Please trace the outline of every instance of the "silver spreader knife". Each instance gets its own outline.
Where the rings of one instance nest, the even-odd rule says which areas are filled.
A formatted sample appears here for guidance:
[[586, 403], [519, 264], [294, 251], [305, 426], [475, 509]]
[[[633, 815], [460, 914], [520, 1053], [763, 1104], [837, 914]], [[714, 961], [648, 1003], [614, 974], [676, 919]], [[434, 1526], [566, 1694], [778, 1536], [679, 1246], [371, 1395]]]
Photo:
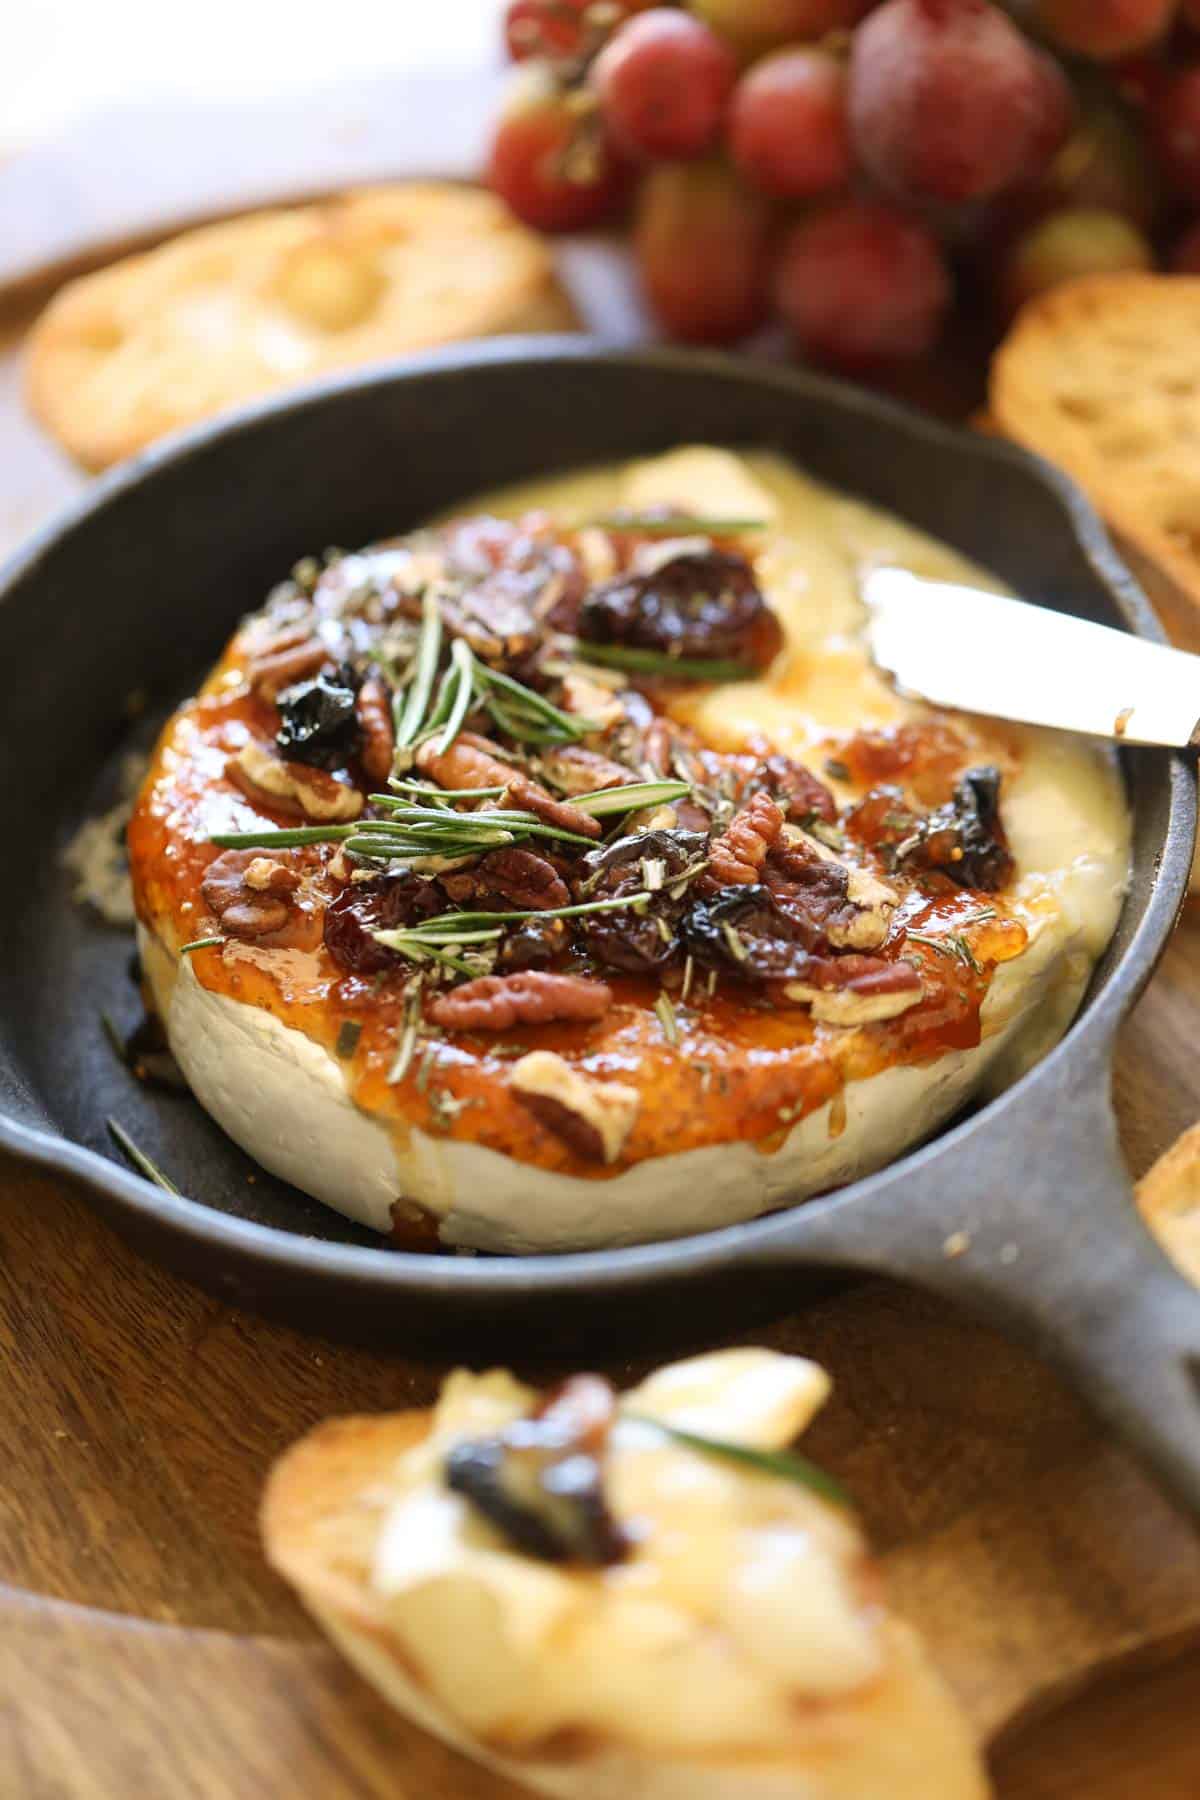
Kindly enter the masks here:
[[968, 586], [933, 581], [897, 568], [880, 567], [864, 575], [860, 588], [869, 613], [867, 635], [873, 658], [906, 692], [938, 705], [1135, 744], [1183, 747], [1200, 745], [1200, 657], [1134, 637], [1127, 633]]

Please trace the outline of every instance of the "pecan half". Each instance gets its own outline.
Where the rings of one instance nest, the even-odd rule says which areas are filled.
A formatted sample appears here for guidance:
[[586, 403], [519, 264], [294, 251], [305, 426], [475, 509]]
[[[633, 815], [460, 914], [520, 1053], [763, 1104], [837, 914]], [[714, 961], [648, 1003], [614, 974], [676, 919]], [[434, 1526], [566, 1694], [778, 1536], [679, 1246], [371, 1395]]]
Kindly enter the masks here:
[[618, 1159], [634, 1126], [640, 1105], [638, 1090], [617, 1082], [598, 1081], [567, 1064], [556, 1052], [534, 1051], [514, 1064], [510, 1078], [512, 1092], [538, 1120], [586, 1159], [612, 1164]]
[[371, 781], [380, 784], [385, 783], [392, 771], [395, 748], [395, 736], [391, 693], [387, 682], [379, 674], [369, 674], [363, 682], [357, 695], [356, 714], [361, 737], [360, 758], [364, 771]]
[[475, 1030], [504, 1030], [516, 1024], [590, 1020], [600, 1018], [612, 1003], [612, 992], [604, 983], [585, 977], [530, 970], [506, 975], [492, 975], [473, 980], [432, 1000], [428, 1013], [433, 1022], [448, 1029]]
[[709, 868], [701, 879], [707, 892], [729, 885], [750, 885], [758, 882], [769, 851], [779, 838], [784, 824], [784, 813], [765, 791], [759, 791], [730, 822], [725, 832], [714, 840], [711, 848]]
[[450, 788], [484, 788], [504, 785], [513, 805], [535, 812], [540, 818], [562, 830], [592, 837], [600, 837], [602, 829], [599, 820], [564, 801], [560, 801], [528, 776], [496, 757], [488, 741], [468, 732], [460, 734], [445, 752], [438, 752], [432, 741], [423, 744], [417, 752], [416, 763], [418, 768], [442, 786]]
[[571, 745], [561, 749], [544, 751], [540, 759], [541, 769], [553, 784], [569, 796], [635, 783], [640, 778], [633, 771], [605, 756], [578, 745]]
[[273, 755], [256, 742], [252, 741], [226, 762], [226, 774], [250, 800], [256, 804], [293, 818], [304, 818], [322, 823], [354, 820], [362, 813], [364, 803], [361, 793], [322, 770], [300, 763], [285, 761]]
[[226, 934], [249, 942], [269, 938], [278, 946], [286, 939], [306, 944], [316, 935], [316, 924], [297, 909], [293, 901], [301, 879], [298, 869], [290, 862], [264, 856], [259, 850], [229, 849], [217, 856], [206, 871], [201, 884], [202, 897]]
[[809, 1006], [815, 1020], [843, 1026], [856, 1026], [897, 1017], [922, 1001], [923, 988], [919, 972], [907, 961], [891, 962], [863, 955], [847, 955], [839, 957], [813, 960], [803, 979], [785, 982], [784, 991], [787, 998]]
[[247, 663], [245, 673], [251, 689], [262, 697], [273, 700], [280, 692], [296, 682], [314, 676], [331, 658], [327, 646], [313, 633], [310, 624], [304, 623], [287, 627], [257, 647]]
[[559, 872], [547, 858], [522, 847], [508, 847], [487, 852], [472, 869], [442, 876], [442, 886], [456, 904], [493, 895], [522, 910], [543, 910], [568, 905], [570, 893]]

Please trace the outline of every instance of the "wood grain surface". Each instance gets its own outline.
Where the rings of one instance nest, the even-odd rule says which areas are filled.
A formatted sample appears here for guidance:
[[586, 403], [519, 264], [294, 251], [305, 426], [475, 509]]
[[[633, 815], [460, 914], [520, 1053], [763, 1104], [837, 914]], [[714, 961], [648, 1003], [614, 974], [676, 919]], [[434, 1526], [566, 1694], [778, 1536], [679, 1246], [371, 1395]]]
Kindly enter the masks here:
[[[71, 1194], [13, 1164], [0, 1163], [0, 1440], [8, 1452], [0, 1493], [0, 1800], [125, 1800], [125, 1796], [318, 1800], [501, 1800], [514, 1792], [400, 1723], [326, 1647], [259, 1553], [254, 1515], [264, 1473], [275, 1453], [329, 1413], [413, 1405], [432, 1396], [440, 1369], [323, 1341], [236, 1312], [139, 1260]], [[922, 1628], [982, 1732], [994, 1739], [997, 1788], [1005, 1800], [1195, 1800], [1200, 1793], [1200, 1545], [1050, 1373], [997, 1337], [922, 1295], [874, 1282], [812, 1300], [768, 1334], [771, 1342], [819, 1357], [835, 1374], [836, 1398], [812, 1432], [812, 1450], [854, 1490], [884, 1559], [896, 1604]], [[1124, 1032], [1115, 1095], [1130, 1165], [1137, 1173], [1200, 1113], [1200, 913], [1186, 917], [1153, 986]], [[0, 551], [82, 486], [20, 417], [13, 356], [0, 361]], [[1155, 591], [1177, 632], [1200, 647], [1200, 627], [1169, 592]]]

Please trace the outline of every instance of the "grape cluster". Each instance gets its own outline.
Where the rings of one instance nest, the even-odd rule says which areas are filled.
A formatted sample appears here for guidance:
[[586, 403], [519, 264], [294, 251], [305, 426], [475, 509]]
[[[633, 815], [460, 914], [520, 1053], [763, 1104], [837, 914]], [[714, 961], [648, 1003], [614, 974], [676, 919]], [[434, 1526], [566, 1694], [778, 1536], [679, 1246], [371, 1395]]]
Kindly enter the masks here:
[[1200, 0], [683, 0], [510, 0], [503, 19], [508, 53], [521, 67], [494, 134], [488, 179], [521, 218], [544, 231], [574, 230], [631, 216], [634, 253], [648, 304], [668, 333], [692, 342], [733, 342], [775, 317], [809, 359], [865, 374], [925, 355], [939, 339], [957, 288], [990, 297], [998, 326], [1024, 301], [1075, 275], [1156, 266], [1200, 274]]

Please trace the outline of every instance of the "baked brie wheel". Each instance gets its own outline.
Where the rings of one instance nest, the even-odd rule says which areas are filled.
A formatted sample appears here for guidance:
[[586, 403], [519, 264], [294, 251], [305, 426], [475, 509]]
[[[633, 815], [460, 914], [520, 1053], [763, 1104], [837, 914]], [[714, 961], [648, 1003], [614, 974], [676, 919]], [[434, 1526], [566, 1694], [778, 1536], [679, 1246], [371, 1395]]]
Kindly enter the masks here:
[[557, 1251], [655, 1240], [746, 1219], [878, 1168], [1046, 1049], [1066, 1027], [1116, 919], [1128, 867], [1129, 821], [1114, 764], [1092, 745], [925, 709], [896, 695], [861, 647], [858, 572], [885, 558], [936, 576], [980, 578], [957, 558], [894, 521], [818, 487], [775, 458], [698, 448], [502, 495], [396, 542], [302, 563], [241, 628], [203, 689], [166, 727], [128, 832], [145, 971], [175, 1055], [202, 1106], [267, 1169], [406, 1246]]
[[451, 1375], [434, 1411], [332, 1420], [286, 1453], [271, 1475], [262, 1515], [267, 1554], [338, 1646], [388, 1700], [418, 1725], [537, 1792], [574, 1800], [972, 1800], [988, 1791], [968, 1727], [911, 1629], [891, 1615], [853, 1515], [828, 1476], [787, 1449], [825, 1399], [829, 1380], [813, 1362], [746, 1347], [666, 1366], [619, 1400], [600, 1377], [579, 1375], [541, 1396], [501, 1372]]

